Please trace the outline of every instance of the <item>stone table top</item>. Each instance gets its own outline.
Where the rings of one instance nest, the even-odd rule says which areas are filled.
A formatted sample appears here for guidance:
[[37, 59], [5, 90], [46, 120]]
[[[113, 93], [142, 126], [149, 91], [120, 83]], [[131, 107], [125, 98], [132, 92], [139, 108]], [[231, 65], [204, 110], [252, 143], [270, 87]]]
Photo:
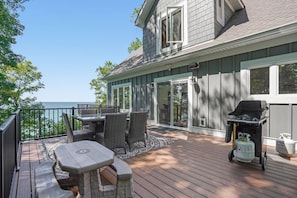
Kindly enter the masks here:
[[94, 170], [104, 166], [112, 164], [114, 160], [114, 152], [100, 144], [94, 141], [85, 140], [61, 145], [55, 149], [54, 153], [58, 163], [62, 170], [72, 173], [76, 174], [80, 174]]

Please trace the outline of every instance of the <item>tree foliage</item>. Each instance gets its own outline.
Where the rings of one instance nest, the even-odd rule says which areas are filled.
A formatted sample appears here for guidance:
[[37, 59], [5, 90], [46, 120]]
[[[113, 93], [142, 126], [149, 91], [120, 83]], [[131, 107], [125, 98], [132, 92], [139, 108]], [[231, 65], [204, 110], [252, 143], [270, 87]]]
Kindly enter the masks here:
[[6, 65], [15, 66], [22, 58], [21, 56], [14, 53], [11, 48], [11, 45], [16, 43], [15, 37], [21, 35], [24, 28], [24, 26], [19, 22], [18, 17], [19, 16], [18, 11], [19, 9], [23, 9], [25, 8], [21, 5], [28, 0], [0, 0], [0, 66]]
[[104, 66], [99, 66], [96, 70], [97, 74], [97, 78], [96, 79], [92, 79], [90, 83], [91, 89], [93, 89], [95, 90], [96, 102], [103, 105], [106, 104], [107, 100], [107, 88], [106, 81], [102, 79], [102, 78], [111, 73], [110, 72], [116, 67], [116, 64], [114, 64], [110, 61], [106, 61]]
[[[24, 105], [35, 101], [36, 99], [35, 97], [31, 97], [30, 94], [37, 92], [39, 89], [44, 88], [44, 84], [41, 81], [42, 76], [41, 72], [37, 72], [37, 67], [32, 65], [33, 64], [29, 61], [23, 61], [25, 62], [18, 63], [16, 67], [7, 66], [6, 71], [7, 77], [9, 81], [10, 82], [15, 85], [14, 89], [10, 92], [10, 101], [12, 105], [13, 109], [15, 109]], [[24, 95], [26, 94], [27, 96]]]
[[131, 43], [129, 48], [128, 49], [129, 54], [130, 53], [137, 50], [138, 48], [142, 46], [142, 42], [137, 36], [136, 40]]
[[[142, 42], [137, 36], [134, 42], [133, 40], [132, 43], [131, 41], [129, 48], [128, 46], [128, 50], [129, 54], [134, 51], [135, 51], [144, 44]], [[131, 21], [135, 21], [135, 20], [140, 12], [142, 10], [139, 8], [134, 8], [134, 9], [131, 16]]]
[[44, 88], [44, 84], [41, 82], [42, 74], [37, 71], [37, 67], [33, 66], [30, 61], [25, 61], [18, 63], [16, 67], [10, 66], [4, 66], [0, 68], [1, 72], [6, 74], [2, 81], [6, 83], [1, 85], [1, 92], [0, 90], [1, 96], [0, 95], [1, 103], [0, 108], [1, 112], [0, 118], [0, 122], [7, 118], [9, 114], [15, 111], [21, 107], [27, 107], [33, 104], [36, 100], [36, 98], [30, 95], [40, 90], [38, 89]]
[[7, 118], [12, 111], [9, 107], [11, 99], [10, 93], [16, 88], [15, 84], [8, 79], [6, 73], [6, 66], [8, 65], [12, 67], [16, 67], [17, 63], [22, 61], [23, 57], [13, 52], [12, 45], [16, 43], [16, 36], [22, 35], [24, 27], [18, 20], [19, 15], [17, 11], [25, 9], [22, 4], [29, 0], [0, 0], [0, 123]]

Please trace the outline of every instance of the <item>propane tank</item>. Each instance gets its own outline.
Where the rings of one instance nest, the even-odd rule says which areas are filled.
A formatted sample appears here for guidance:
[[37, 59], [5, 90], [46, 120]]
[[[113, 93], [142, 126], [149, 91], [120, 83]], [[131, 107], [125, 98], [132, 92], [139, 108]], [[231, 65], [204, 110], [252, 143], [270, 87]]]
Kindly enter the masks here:
[[279, 138], [276, 141], [276, 151], [279, 152], [280, 155], [287, 157], [292, 157], [295, 153], [295, 144], [296, 142], [291, 139], [291, 134], [287, 133], [281, 133]]
[[254, 142], [250, 140], [250, 134], [246, 133], [238, 132], [238, 139], [235, 140], [235, 144], [236, 148], [234, 151], [234, 155], [238, 161], [245, 162], [251, 162], [255, 157], [255, 146]]

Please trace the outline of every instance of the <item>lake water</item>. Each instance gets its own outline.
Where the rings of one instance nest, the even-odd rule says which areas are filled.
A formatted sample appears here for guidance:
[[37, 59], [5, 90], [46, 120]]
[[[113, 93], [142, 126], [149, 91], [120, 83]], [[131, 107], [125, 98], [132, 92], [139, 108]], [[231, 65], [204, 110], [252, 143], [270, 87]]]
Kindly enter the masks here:
[[74, 107], [77, 108], [78, 106], [78, 104], [96, 104], [93, 102], [42, 102], [43, 106], [46, 108], [70, 108]]
[[[62, 116], [62, 112], [64, 112], [71, 113], [71, 109], [69, 109], [73, 107], [76, 108], [78, 107], [78, 104], [96, 104], [93, 102], [42, 102], [43, 105], [46, 110], [44, 112], [44, 117], [53, 120], [54, 122], [58, 122], [60, 121]], [[60, 109], [57, 109], [58, 108]]]

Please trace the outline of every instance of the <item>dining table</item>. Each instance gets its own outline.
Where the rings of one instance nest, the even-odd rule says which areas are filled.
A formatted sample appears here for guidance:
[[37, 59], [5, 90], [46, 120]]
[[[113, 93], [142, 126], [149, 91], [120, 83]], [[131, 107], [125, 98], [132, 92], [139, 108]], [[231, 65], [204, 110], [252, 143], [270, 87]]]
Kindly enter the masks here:
[[[84, 114], [86, 115], [80, 114], [74, 115], [72, 116], [73, 118], [78, 120], [82, 122], [83, 123], [88, 123], [89, 125], [89, 130], [95, 132], [103, 132], [105, 117], [106, 114], [113, 114], [111, 113], [98, 113], [96, 114]], [[130, 118], [128, 112], [127, 115], [127, 126], [128, 128]]]
[[105, 114], [101, 114], [100, 113], [96, 114], [83, 114], [73, 115], [73, 118], [78, 120], [82, 122], [83, 123], [88, 123], [89, 127], [88, 129], [91, 131], [96, 132], [101, 132], [103, 131], [103, 127], [105, 118]]
[[58, 165], [60, 166], [61, 170], [69, 172], [70, 174], [74, 174], [79, 175], [79, 190], [81, 197], [85, 198], [96, 197], [98, 189], [94, 188], [94, 186], [98, 186], [98, 184], [93, 184], [92, 182], [94, 177], [98, 177], [98, 173], [97, 170], [105, 166], [110, 165], [114, 162], [114, 152], [102, 145], [94, 141], [85, 140], [59, 145], [54, 151], [54, 155], [56, 159]]

